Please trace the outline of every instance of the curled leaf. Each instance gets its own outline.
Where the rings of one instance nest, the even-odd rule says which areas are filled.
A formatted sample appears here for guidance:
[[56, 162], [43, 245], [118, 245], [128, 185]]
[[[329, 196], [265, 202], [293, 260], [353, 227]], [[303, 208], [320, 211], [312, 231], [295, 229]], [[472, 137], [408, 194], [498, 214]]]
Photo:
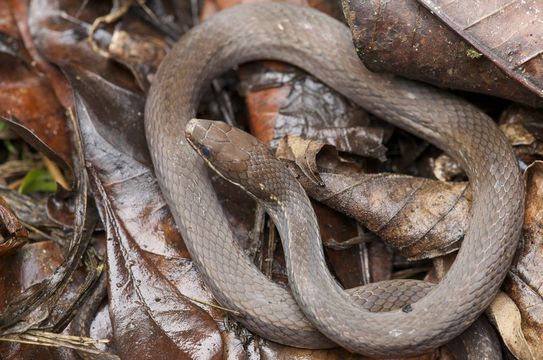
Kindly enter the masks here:
[[[456, 250], [467, 226], [471, 197], [471, 193], [467, 184], [462, 182], [442, 182], [423, 178], [385, 173], [381, 174], [368, 174], [361, 172], [342, 172], [334, 170], [320, 168], [320, 176], [325, 186], [316, 186], [314, 181], [310, 180], [298, 166], [291, 166], [302, 185], [312, 198], [354, 218], [390, 245], [401, 251], [403, 255], [411, 259], [420, 259], [438, 256]], [[317, 158], [310, 160], [318, 165], [323, 163]], [[304, 155], [316, 156], [317, 152], [313, 151]], [[331, 166], [331, 160], [328, 156], [326, 166]], [[340, 159], [336, 157], [335, 164], [341, 164]]]
[[319, 141], [305, 140], [296, 136], [286, 136], [281, 141], [278, 146], [277, 152], [279, 157], [292, 159], [305, 175], [308, 178], [317, 185], [324, 186], [324, 183], [320, 177], [317, 166], [316, 160], [316, 156], [325, 145]]
[[543, 116], [543, 111], [526, 107], [515, 105], [511, 105], [502, 113], [499, 121], [501, 129], [514, 147], [516, 155], [527, 164], [529, 164], [543, 156], [543, 130], [542, 126]]
[[491, 318], [495, 324], [503, 340], [507, 347], [516, 358], [520, 360], [536, 360], [537, 358], [531, 349], [524, 335], [522, 328], [522, 322], [521, 315], [517, 306], [511, 298], [502, 292], [500, 291], [490, 306], [488, 312]]
[[56, 227], [56, 226], [47, 215], [46, 204], [46, 199], [35, 199], [19, 193], [19, 192], [0, 186], [0, 195], [3, 199], [18, 217], [20, 219], [27, 224], [33, 225], [38, 228], [47, 228]]
[[9, 207], [9, 206], [0, 195], [0, 255], [4, 255], [23, 245], [27, 240], [28, 236], [28, 232], [26, 229]]

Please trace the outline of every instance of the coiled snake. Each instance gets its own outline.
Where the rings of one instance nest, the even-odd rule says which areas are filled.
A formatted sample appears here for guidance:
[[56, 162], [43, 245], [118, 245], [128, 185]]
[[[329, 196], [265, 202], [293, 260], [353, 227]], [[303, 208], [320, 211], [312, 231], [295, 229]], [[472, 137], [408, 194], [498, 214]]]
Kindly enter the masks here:
[[[192, 30], [177, 43], [159, 67], [147, 101], [145, 119], [146, 134], [158, 181], [178, 227], [195, 262], [220, 303], [240, 313], [239, 320], [250, 329], [271, 340], [300, 347], [316, 348], [333, 346], [327, 338], [354, 352], [379, 356], [417, 354], [445, 343], [466, 329], [491, 302], [504, 278], [517, 245], [523, 217], [523, 182], [510, 145], [489, 117], [475, 107], [458, 97], [424, 84], [369, 72], [360, 62], [353, 47], [349, 30], [345, 25], [313, 9], [286, 4], [261, 3], [239, 6], [222, 12]], [[223, 145], [217, 155], [227, 173], [255, 194], [268, 198], [268, 208], [282, 234], [289, 273], [289, 283], [293, 293], [270, 281], [254, 267], [238, 246], [209, 180], [205, 163], [191, 147], [184, 136], [185, 126], [195, 115], [202, 91], [212, 79], [238, 64], [259, 59], [275, 59], [293, 64], [309, 72], [351, 100], [378, 116], [438, 146], [459, 161], [467, 173], [474, 191], [470, 224], [455, 262], [444, 279], [430, 290], [426, 284], [419, 282], [383, 282], [363, 287], [380, 303], [394, 303], [399, 296], [408, 302], [400, 309], [384, 312], [372, 312], [361, 307], [338, 285], [326, 268], [315, 218], [296, 182], [277, 178], [285, 171], [261, 151], [254, 157], [243, 153], [244, 146]], [[196, 129], [208, 128], [207, 140], [221, 143], [221, 132], [204, 122], [190, 124], [188, 137], [195, 136]]]

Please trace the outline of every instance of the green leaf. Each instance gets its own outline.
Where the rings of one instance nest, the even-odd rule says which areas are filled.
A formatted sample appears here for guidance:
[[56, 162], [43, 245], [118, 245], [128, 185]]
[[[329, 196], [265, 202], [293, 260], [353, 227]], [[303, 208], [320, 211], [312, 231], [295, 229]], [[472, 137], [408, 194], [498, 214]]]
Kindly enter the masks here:
[[37, 168], [28, 172], [23, 179], [19, 187], [18, 191], [23, 194], [26, 194], [34, 192], [55, 192], [57, 189], [57, 185], [48, 171], [42, 168]]
[[8, 126], [7, 122], [3, 121], [0, 120], [0, 132], [1, 132], [7, 129], [8, 127]]

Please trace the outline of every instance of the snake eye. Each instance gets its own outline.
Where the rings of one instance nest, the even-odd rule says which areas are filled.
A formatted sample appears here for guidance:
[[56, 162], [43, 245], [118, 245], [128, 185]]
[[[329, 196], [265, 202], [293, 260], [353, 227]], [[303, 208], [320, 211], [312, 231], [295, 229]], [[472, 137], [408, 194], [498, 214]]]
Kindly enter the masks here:
[[200, 147], [200, 151], [203, 156], [207, 158], [210, 157], [211, 153], [211, 150], [207, 147], [205, 145], [201, 145]]

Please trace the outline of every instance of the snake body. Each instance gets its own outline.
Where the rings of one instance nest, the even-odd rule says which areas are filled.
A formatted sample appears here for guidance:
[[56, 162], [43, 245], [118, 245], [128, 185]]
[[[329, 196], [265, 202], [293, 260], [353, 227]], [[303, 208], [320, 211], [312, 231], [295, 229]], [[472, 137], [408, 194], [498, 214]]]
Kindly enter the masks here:
[[[219, 302], [240, 313], [239, 320], [250, 329], [271, 340], [299, 347], [316, 348], [333, 346], [329, 339], [354, 352], [377, 356], [417, 354], [437, 347], [449, 341], [467, 328], [491, 302], [506, 274], [518, 242], [523, 216], [523, 182], [510, 145], [489, 117], [462, 99], [424, 84], [369, 72], [358, 59], [347, 27], [326, 15], [308, 8], [284, 4], [262, 3], [253, 5], [243, 5], [222, 12], [192, 30], [177, 43], [159, 67], [146, 104], [145, 124], [147, 140], [159, 184], [192, 257]], [[195, 115], [202, 92], [212, 79], [236, 65], [257, 59], [274, 59], [290, 63], [304, 69], [367, 110], [399, 127], [414, 133], [441, 148], [460, 162], [467, 173], [474, 190], [471, 221], [455, 263], [441, 282], [430, 290], [415, 283], [408, 289], [385, 282], [369, 285], [369, 307], [360, 307], [337, 283], [326, 268], [314, 216], [295, 189], [296, 183], [279, 179], [280, 169], [260, 162], [258, 180], [254, 172], [245, 172], [247, 165], [236, 160], [240, 155], [235, 146], [225, 146], [218, 156], [226, 163], [231, 174], [263, 185], [266, 195], [290, 206], [270, 211], [283, 235], [292, 293], [268, 279], [254, 267], [238, 246], [209, 180], [204, 162], [193, 150], [183, 135], [186, 125]], [[371, 305], [391, 301], [398, 292], [408, 303], [399, 309], [383, 312], [371, 312]]]

